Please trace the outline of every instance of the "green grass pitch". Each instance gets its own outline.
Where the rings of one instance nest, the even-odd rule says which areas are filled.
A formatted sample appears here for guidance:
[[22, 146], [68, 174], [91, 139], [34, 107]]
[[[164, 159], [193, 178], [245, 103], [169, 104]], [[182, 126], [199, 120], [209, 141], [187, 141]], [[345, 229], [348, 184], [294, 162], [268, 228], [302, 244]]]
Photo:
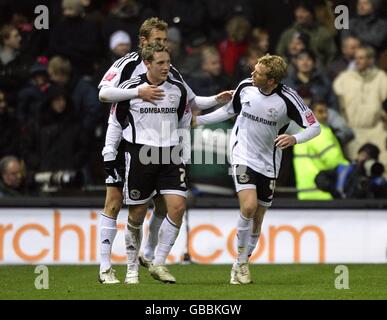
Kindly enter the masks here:
[[[0, 266], [0, 299], [128, 299], [132, 300], [151, 299], [157, 300], [170, 299], [192, 300], [241, 299], [253, 300], [266, 299], [387, 299], [387, 266], [383, 264], [371, 265], [348, 264], [349, 274], [349, 289], [339, 290], [335, 288], [335, 280], [338, 275], [334, 273], [336, 265], [307, 265], [303, 264], [281, 265], [251, 265], [250, 268], [254, 284], [238, 286], [228, 284], [231, 265], [170, 265], [170, 271], [176, 276], [177, 284], [164, 284], [153, 279], [143, 267], [140, 271], [140, 285], [102, 285], [97, 282], [98, 266], [49, 266], [49, 290], [37, 290], [34, 285], [35, 279], [38, 275], [34, 273], [35, 266]], [[125, 274], [125, 266], [116, 266], [118, 278], [123, 281]]]

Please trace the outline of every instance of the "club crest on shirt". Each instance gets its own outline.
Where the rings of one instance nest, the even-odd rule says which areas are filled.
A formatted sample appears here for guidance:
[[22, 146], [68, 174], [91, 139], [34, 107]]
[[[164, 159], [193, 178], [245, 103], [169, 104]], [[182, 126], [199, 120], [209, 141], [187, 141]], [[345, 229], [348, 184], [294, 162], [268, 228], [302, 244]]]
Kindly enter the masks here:
[[175, 103], [174, 102], [178, 101], [179, 97], [177, 95], [173, 94], [169, 94], [167, 98], [169, 99], [167, 100], [171, 103]]
[[139, 190], [135, 189], [132, 189], [130, 192], [130, 198], [134, 200], [138, 200], [139, 199], [141, 194]]
[[274, 108], [273, 107], [268, 109], [268, 114], [267, 112], [268, 117], [273, 118], [271, 119], [277, 120], [278, 116], [278, 111]]

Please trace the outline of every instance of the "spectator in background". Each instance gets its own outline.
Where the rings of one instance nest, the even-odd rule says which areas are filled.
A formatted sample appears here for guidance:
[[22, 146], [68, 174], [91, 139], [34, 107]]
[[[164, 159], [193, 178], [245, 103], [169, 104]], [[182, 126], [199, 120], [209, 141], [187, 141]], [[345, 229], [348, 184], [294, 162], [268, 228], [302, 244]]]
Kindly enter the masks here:
[[252, 48], [260, 51], [264, 54], [268, 53], [269, 49], [270, 41], [269, 33], [265, 30], [260, 28], [253, 28], [253, 30], [251, 31], [249, 43], [249, 48]]
[[238, 84], [241, 81], [246, 78], [249, 78], [254, 69], [258, 59], [264, 55], [265, 54], [261, 51], [255, 48], [249, 47], [246, 52], [239, 61], [237, 65], [235, 70], [233, 79], [232, 88], [235, 88]]
[[341, 34], [343, 38], [344, 37], [351, 35], [356, 37], [364, 44], [371, 46], [379, 53], [386, 47], [387, 43], [387, 20], [378, 17], [377, 12], [379, 6], [380, 0], [357, 0], [357, 17], [350, 19], [349, 24], [349, 29], [344, 29]]
[[80, 119], [82, 127], [84, 130], [84, 135], [95, 134], [97, 128], [102, 125], [102, 104], [99, 102], [97, 89], [88, 81], [78, 76], [72, 68], [69, 60], [57, 56], [50, 59], [48, 66], [48, 73], [50, 78], [53, 83], [65, 89], [71, 97], [73, 102], [76, 116]]
[[85, 134], [80, 122], [75, 113], [71, 100], [66, 94], [64, 89], [53, 85], [49, 90], [47, 102], [42, 107], [39, 122], [29, 124], [28, 131], [24, 138], [23, 145], [23, 156], [28, 167], [34, 172], [67, 170], [80, 171], [87, 161], [88, 147], [88, 138]]
[[11, 25], [4, 25], [0, 31], [0, 87], [7, 92], [9, 101], [12, 105], [16, 105], [16, 99], [17, 91], [24, 85], [28, 78], [28, 71], [32, 63], [32, 59], [29, 55], [20, 53], [21, 43], [21, 37], [17, 28]]
[[12, 113], [10, 113], [4, 92], [0, 90], [0, 144], [0, 158], [10, 154], [17, 155], [17, 157], [20, 153], [19, 145], [20, 135], [20, 131], [19, 124], [16, 118]]
[[102, 56], [102, 48], [101, 46], [102, 40], [98, 26], [95, 22], [85, 19], [83, 15], [83, 7], [80, 0], [62, 0], [63, 15], [63, 19], [56, 24], [50, 35], [49, 51], [51, 56], [56, 55], [60, 55], [69, 59], [78, 72], [83, 75], [87, 74], [89, 75], [93, 74], [93, 66], [98, 57]]
[[116, 60], [126, 55], [126, 54], [130, 52], [131, 48], [131, 39], [128, 33], [124, 31], [120, 30], [113, 33], [110, 38], [109, 45], [110, 51], [112, 54], [111, 62]]
[[111, 35], [109, 41], [109, 46], [110, 50], [107, 58], [100, 61], [95, 65], [96, 70], [92, 78], [93, 87], [97, 87], [100, 81], [103, 77], [106, 72], [110, 67], [113, 63], [113, 62], [129, 53], [131, 49], [131, 39], [128, 33], [122, 30], [118, 30]]
[[122, 30], [129, 34], [132, 38], [132, 48], [137, 48], [138, 44], [138, 40], [135, 36], [139, 31], [139, 26], [147, 19], [157, 15], [157, 13], [151, 7], [147, 5], [146, 1], [128, 0], [118, 0], [110, 11], [104, 22], [102, 32], [104, 41], [108, 46], [110, 37], [115, 31]]
[[229, 89], [230, 83], [227, 78], [222, 71], [222, 65], [219, 53], [215, 47], [210, 46], [202, 49], [201, 64], [201, 70], [197, 75], [193, 77], [188, 80], [193, 90], [197, 95], [204, 96], [210, 96], [215, 95], [219, 92], [221, 92]]
[[201, 69], [202, 54], [202, 50], [207, 46], [207, 37], [202, 34], [195, 36], [189, 44], [186, 49], [186, 54], [183, 60], [182, 65], [180, 71], [183, 76], [187, 78], [191, 77]]
[[27, 190], [24, 181], [24, 175], [22, 162], [17, 158], [13, 156], [6, 156], [0, 160], [0, 197], [12, 197], [25, 195]]
[[182, 66], [184, 57], [183, 56], [183, 51], [181, 34], [178, 28], [174, 27], [169, 27], [167, 33], [167, 46], [170, 51], [171, 60], [174, 67], [180, 70]]
[[332, 81], [338, 76], [338, 74], [347, 69], [355, 69], [355, 62], [354, 62], [356, 50], [360, 47], [360, 43], [359, 39], [353, 36], [348, 36], [341, 39], [341, 52], [340, 56], [335, 59], [328, 67], [328, 71], [327, 73], [329, 77]]
[[276, 50], [277, 54], [284, 56], [295, 33], [304, 33], [309, 35], [310, 41], [310, 48], [316, 53], [319, 60], [323, 65], [327, 65], [334, 59], [336, 52], [336, 46], [332, 34], [330, 34], [328, 30], [317, 22], [315, 18], [314, 7], [310, 1], [301, 1], [296, 5], [294, 13], [296, 21], [293, 26], [283, 32], [277, 46]]
[[37, 61], [34, 63], [30, 69], [30, 83], [19, 91], [18, 95], [17, 116], [20, 123], [23, 127], [27, 123], [32, 120], [38, 120], [40, 109], [46, 98], [47, 92], [50, 85], [47, 72], [47, 65], [48, 61], [46, 57], [39, 57]]
[[338, 109], [337, 100], [332, 88], [330, 80], [321, 72], [316, 67], [316, 55], [310, 50], [302, 50], [297, 56], [295, 64], [295, 70], [288, 75], [284, 80], [285, 84], [293, 88], [303, 97], [303, 91], [309, 91], [312, 97], [315, 96], [323, 97], [327, 101], [329, 108]]
[[386, 73], [375, 66], [375, 52], [371, 47], [363, 46], [356, 50], [355, 56], [356, 66], [356, 70], [347, 70], [341, 73], [335, 80], [333, 86], [338, 97], [342, 114], [346, 119], [349, 126], [353, 129], [356, 139], [348, 144], [346, 149], [347, 155], [351, 160], [355, 159], [359, 148], [365, 143], [370, 142], [374, 143], [381, 151], [381, 162], [387, 166], [387, 152], [385, 143], [387, 134], [382, 118], [383, 111], [382, 106], [384, 100], [387, 99], [387, 77]]
[[242, 16], [235, 16], [229, 20], [226, 27], [227, 33], [227, 38], [220, 43], [218, 47], [221, 57], [223, 65], [223, 69], [226, 74], [231, 77], [233, 76], [235, 68], [240, 58], [244, 55], [247, 50], [248, 46], [248, 37], [250, 30], [250, 24], [248, 20]]
[[300, 33], [296, 32], [297, 33], [294, 33], [288, 45], [285, 55], [286, 60], [288, 64], [288, 73], [290, 72], [294, 72], [295, 68], [296, 62], [297, 57], [300, 52], [307, 49], [310, 49], [310, 38], [308, 34], [304, 33]]
[[331, 200], [332, 197], [330, 193], [319, 190], [316, 185], [314, 180], [318, 173], [323, 170], [327, 170], [335, 168], [339, 165], [348, 163], [344, 156], [341, 146], [332, 129], [328, 126], [328, 109], [324, 100], [319, 99], [312, 102], [311, 108], [318, 121], [320, 122], [321, 132], [319, 136], [303, 144], [296, 144], [293, 148], [293, 162], [295, 173], [296, 185], [298, 192], [296, 197], [300, 200]]

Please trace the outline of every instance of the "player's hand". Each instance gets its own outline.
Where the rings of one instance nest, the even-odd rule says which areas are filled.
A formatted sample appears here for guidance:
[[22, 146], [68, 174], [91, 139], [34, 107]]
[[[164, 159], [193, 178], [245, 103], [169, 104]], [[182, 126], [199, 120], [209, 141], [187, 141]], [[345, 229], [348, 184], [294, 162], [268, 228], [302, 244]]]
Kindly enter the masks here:
[[276, 143], [275, 146], [283, 150], [296, 144], [297, 142], [295, 137], [291, 135], [285, 134], [281, 134], [283, 135], [279, 135], [274, 141]]
[[224, 104], [228, 102], [232, 99], [232, 96], [234, 92], [234, 90], [230, 90], [228, 91], [224, 91], [215, 96], [216, 101], [220, 104]]
[[117, 161], [115, 160], [111, 160], [113, 161], [104, 161], [104, 168], [107, 175], [112, 177], [115, 180], [119, 179], [118, 178], [117, 165]]
[[139, 97], [145, 101], [152, 102], [150, 103], [156, 104], [157, 100], [161, 100], [163, 99], [165, 95], [163, 90], [154, 85], [148, 85], [150, 86], [140, 87], [138, 93]]

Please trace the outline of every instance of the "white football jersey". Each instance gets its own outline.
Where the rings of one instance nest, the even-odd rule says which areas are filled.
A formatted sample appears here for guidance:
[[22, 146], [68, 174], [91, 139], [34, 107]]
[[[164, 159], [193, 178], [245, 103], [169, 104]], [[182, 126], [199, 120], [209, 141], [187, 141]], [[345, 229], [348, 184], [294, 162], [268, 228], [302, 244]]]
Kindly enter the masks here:
[[[123, 128], [123, 138], [130, 143], [161, 147], [166, 147], [178, 145], [181, 134], [180, 128], [187, 131], [190, 125], [191, 117], [191, 113], [187, 103], [187, 93], [183, 84], [168, 77], [167, 80], [157, 86], [164, 91], [165, 96], [162, 100], [158, 100], [156, 105], [138, 98], [128, 100], [113, 104], [109, 120], [109, 124]], [[150, 84], [145, 73], [135, 78], [125, 81], [118, 87], [122, 88], [131, 88], [144, 86]]]
[[[147, 72], [148, 71], [145, 64], [142, 60], [140, 56], [137, 52], [128, 53], [128, 54], [114, 62], [112, 66], [108, 70], [103, 77], [101, 81], [98, 86], [99, 89], [103, 87], [103, 86], [116, 87], [118, 88], [121, 83], [130, 79], [138, 76]], [[190, 102], [195, 98], [195, 94], [185, 81], [183, 79], [180, 73], [171, 65], [169, 76], [171, 79], [179, 81], [183, 83], [187, 91], [188, 102]]]
[[230, 161], [232, 165], [246, 165], [258, 172], [270, 178], [277, 178], [279, 173], [280, 165], [282, 157], [282, 150], [276, 147], [274, 140], [278, 135], [285, 133], [292, 119], [300, 126], [304, 128], [311, 126], [319, 126], [318, 122], [314, 116], [313, 112], [305, 105], [303, 101], [296, 92], [283, 84], [279, 84], [277, 88], [269, 95], [265, 94], [258, 88], [254, 86], [251, 78], [241, 81], [235, 92], [232, 100], [224, 107], [229, 114], [237, 115], [237, 119], [233, 128], [230, 140]]

